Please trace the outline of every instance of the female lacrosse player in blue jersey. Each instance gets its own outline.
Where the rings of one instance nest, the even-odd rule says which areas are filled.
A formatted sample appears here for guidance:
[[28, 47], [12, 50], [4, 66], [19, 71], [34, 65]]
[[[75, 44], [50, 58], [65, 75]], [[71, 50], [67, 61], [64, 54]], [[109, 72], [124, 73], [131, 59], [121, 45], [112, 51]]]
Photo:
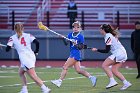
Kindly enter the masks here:
[[[96, 77], [90, 75], [87, 71], [81, 70], [80, 65], [81, 67], [80, 63], [81, 59], [81, 51], [79, 51], [83, 48], [81, 47], [84, 43], [84, 38], [82, 34], [80, 33], [81, 29], [81, 25], [79, 21], [77, 21], [72, 24], [73, 28], [73, 32], [72, 32], [68, 34], [68, 38], [71, 39], [72, 42], [70, 42], [70, 55], [63, 67], [63, 69], [61, 73], [60, 78], [57, 80], [51, 80], [52, 83], [58, 87], [60, 87], [62, 83], [62, 82], [64, 79], [67, 73], [68, 68], [72, 66], [74, 66], [75, 69], [78, 74], [81, 74], [86, 77], [90, 79], [92, 83], [93, 86], [97, 85], [96, 84], [96, 79], [97, 81]], [[67, 44], [67, 42], [64, 43]]]

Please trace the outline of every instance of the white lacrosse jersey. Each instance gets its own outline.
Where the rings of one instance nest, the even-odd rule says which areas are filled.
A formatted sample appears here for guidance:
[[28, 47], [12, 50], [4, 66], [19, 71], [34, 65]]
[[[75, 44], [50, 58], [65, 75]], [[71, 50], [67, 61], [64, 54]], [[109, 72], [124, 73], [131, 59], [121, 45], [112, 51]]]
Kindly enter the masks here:
[[118, 39], [119, 38], [114, 37], [111, 33], [107, 33], [104, 38], [105, 40], [105, 44], [107, 45], [111, 45], [111, 53], [113, 53], [113, 54], [117, 52], [118, 52], [119, 48], [120, 49], [125, 51], [125, 49]]
[[24, 52], [33, 52], [31, 48], [31, 43], [35, 38], [33, 35], [25, 33], [22, 33], [22, 35], [19, 39], [16, 33], [15, 35], [14, 35], [10, 37], [8, 42], [7, 45], [9, 46], [13, 46], [17, 51], [19, 55]]

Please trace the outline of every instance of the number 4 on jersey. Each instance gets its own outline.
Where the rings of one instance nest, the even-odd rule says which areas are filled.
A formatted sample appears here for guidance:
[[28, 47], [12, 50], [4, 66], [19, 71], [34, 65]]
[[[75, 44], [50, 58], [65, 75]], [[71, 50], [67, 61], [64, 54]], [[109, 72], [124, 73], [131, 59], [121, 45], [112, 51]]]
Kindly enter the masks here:
[[23, 36], [21, 39], [21, 44], [25, 44], [23, 45], [26, 46], [26, 43]]

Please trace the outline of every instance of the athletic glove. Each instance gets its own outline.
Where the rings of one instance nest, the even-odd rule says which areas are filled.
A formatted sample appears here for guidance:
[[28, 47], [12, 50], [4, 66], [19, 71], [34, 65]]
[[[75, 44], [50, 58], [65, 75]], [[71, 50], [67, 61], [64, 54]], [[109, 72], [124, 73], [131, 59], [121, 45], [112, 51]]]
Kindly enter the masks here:
[[76, 49], [82, 50], [83, 49], [87, 49], [87, 45], [85, 45], [81, 43], [79, 44], [74, 45], [78, 48]]
[[39, 55], [38, 54], [38, 52], [34, 51], [35, 56]]

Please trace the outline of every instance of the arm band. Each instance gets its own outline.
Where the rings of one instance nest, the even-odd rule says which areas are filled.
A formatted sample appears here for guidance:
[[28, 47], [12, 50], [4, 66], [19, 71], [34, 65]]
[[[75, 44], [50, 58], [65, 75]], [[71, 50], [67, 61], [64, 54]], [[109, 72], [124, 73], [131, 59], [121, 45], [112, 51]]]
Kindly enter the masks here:
[[103, 53], [108, 53], [110, 50], [111, 45], [110, 47], [110, 45], [106, 45], [106, 49], [97, 49], [98, 52]]
[[11, 50], [11, 46], [8, 46], [7, 44], [6, 51], [7, 52], [9, 52]]
[[64, 45], [66, 45], [67, 46], [69, 42], [69, 41], [63, 38]]
[[39, 41], [36, 39], [34, 39], [33, 42], [36, 46], [36, 48], [34, 52], [37, 53], [39, 52]]

